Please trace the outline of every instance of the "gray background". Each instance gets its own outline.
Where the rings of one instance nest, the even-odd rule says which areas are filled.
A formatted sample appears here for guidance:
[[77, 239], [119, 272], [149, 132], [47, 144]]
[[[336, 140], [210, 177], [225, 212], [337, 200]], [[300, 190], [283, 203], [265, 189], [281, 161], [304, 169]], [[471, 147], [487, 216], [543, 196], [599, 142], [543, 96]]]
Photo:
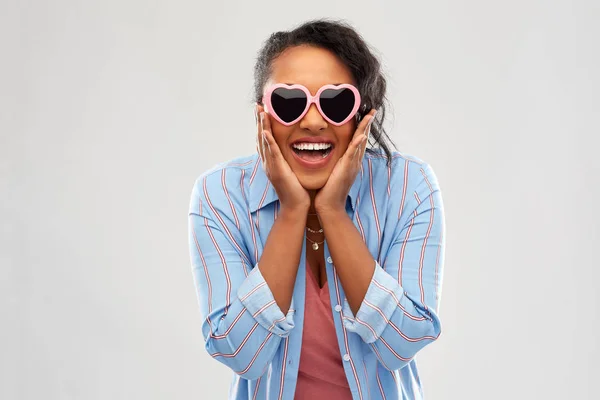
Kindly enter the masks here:
[[251, 106], [252, 70], [257, 49], [269, 34], [317, 16], [345, 18], [377, 49], [386, 69], [394, 117], [388, 124], [400, 150], [424, 159], [434, 167], [443, 190], [447, 225], [447, 248], [441, 312], [442, 338], [419, 353], [418, 360], [427, 399], [598, 399], [600, 317], [598, 287], [599, 164], [597, 154], [600, 112], [599, 2], [595, 1], [500, 1], [388, 2], [308, 1], [297, 2], [101, 1], [2, 1], [0, 8], [0, 267], [0, 399], [225, 399], [232, 373], [205, 353], [187, 246], [187, 211], [194, 178], [215, 163], [254, 152], [254, 122]]

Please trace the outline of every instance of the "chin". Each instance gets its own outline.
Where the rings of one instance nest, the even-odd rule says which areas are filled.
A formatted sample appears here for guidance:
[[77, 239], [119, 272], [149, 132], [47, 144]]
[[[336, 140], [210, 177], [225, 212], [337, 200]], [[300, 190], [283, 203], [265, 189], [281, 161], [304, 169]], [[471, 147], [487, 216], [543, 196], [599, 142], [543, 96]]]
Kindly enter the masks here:
[[296, 165], [296, 160], [284, 157], [301, 185], [306, 190], [317, 190], [322, 188], [326, 183], [331, 173], [336, 162], [335, 160], [331, 160], [329, 165], [323, 168], [315, 169], [306, 169]]
[[328, 171], [321, 172], [315, 172], [314, 175], [309, 174], [305, 174], [301, 175], [297, 174], [300, 184], [307, 190], [318, 190], [322, 188], [326, 183], [329, 176]]

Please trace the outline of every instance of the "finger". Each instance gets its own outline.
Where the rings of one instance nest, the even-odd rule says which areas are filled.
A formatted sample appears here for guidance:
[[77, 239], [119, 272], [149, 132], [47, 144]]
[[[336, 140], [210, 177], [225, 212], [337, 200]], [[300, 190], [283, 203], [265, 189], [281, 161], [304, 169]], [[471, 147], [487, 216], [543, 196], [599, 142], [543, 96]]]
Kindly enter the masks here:
[[255, 115], [257, 132], [256, 132], [258, 137], [259, 137], [262, 131], [262, 127], [260, 119], [260, 113], [264, 111], [263, 106], [258, 103], [256, 103], [255, 108]]
[[365, 135], [368, 131], [375, 117], [376, 111], [375, 109], [372, 109], [361, 121], [358, 126], [355, 133], [355, 137], [359, 135]]
[[274, 160], [275, 160], [283, 158], [281, 151], [274, 138], [271, 131], [265, 129], [265, 136], [266, 142], [270, 150], [271, 155]]
[[370, 129], [370, 126], [374, 120], [374, 110], [371, 110], [371, 112], [365, 116], [358, 126], [352, 139], [348, 147], [351, 155], [355, 152], [356, 148], [363, 142], [363, 138], [368, 138], [367, 135]]
[[266, 139], [266, 132], [269, 130], [265, 128], [267, 126], [268, 122], [268, 118], [266, 112], [261, 112], [260, 115], [260, 119], [261, 129], [260, 136], [262, 141], [264, 154], [267, 155], [267, 151], [270, 152], [270, 147]]
[[[260, 138], [258, 131], [255, 135], [255, 140], [256, 150], [259, 155], [261, 158], [262, 161], [261, 146], [259, 138]], [[257, 121], [256, 126], [257, 124], [257, 131], [259, 130], [258, 128], [259, 124], [258, 120], [258, 116], [255, 111], [255, 118]]]
[[265, 131], [263, 128], [264, 126], [264, 119], [265, 113], [260, 111], [259, 118], [259, 122], [261, 130], [259, 136], [259, 140], [261, 144], [262, 154], [264, 166], [268, 169], [270, 164], [269, 162], [272, 157], [271, 153], [270, 148], [267, 143]]
[[258, 105], [257, 108], [257, 143], [259, 148], [259, 152], [262, 160], [265, 163], [266, 149], [262, 132], [263, 132], [262, 126], [263, 126], [262, 118], [262, 114], [264, 114], [262, 111], [262, 106]]
[[363, 140], [363, 141], [359, 147], [360, 148], [359, 153], [357, 160], [358, 165], [360, 165], [361, 164], [365, 154], [368, 143], [368, 139], [369, 135], [367, 135]]
[[367, 121], [365, 125], [359, 129], [363, 133], [357, 135], [364, 137], [360, 141], [357, 148], [357, 152], [359, 156], [357, 159], [361, 162], [363, 158], [367, 148], [370, 137], [371, 126], [375, 120], [375, 116], [377, 112], [375, 109], [370, 110], [372, 111], [366, 116], [370, 116]]
[[266, 111], [262, 110], [263, 112], [263, 123], [262, 130], [266, 130], [270, 132], [271, 134], [272, 130], [271, 129], [270, 116]]
[[350, 157], [351, 159], [355, 159], [355, 157], [357, 153], [360, 149], [362, 144], [366, 141], [367, 137], [367, 136], [358, 132], [363, 131], [365, 127], [364, 127], [357, 129], [357, 132], [350, 143], [348, 147], [347, 153]]
[[375, 111], [367, 124], [366, 128], [365, 129], [364, 135], [366, 139], [362, 142], [362, 150], [361, 159], [364, 154], [368, 145], [370, 138], [371, 128], [373, 124], [375, 121], [375, 117], [376, 111]]
[[271, 147], [267, 139], [267, 132], [265, 129], [262, 133], [263, 149], [264, 147], [265, 156], [267, 156], [271, 158], [273, 158], [273, 154], [271, 150]]
[[[364, 154], [364, 150], [366, 146], [367, 137], [363, 135], [362, 135], [355, 141], [354, 147], [351, 154], [353, 154], [352, 159], [352, 160], [361, 159]], [[364, 142], [364, 147], [363, 145]]]
[[259, 113], [259, 104], [255, 102], [254, 108], [254, 112], [256, 131], [255, 136], [257, 148], [257, 150], [260, 155], [259, 144], [259, 140], [261, 129], [260, 130]]
[[279, 148], [275, 141], [271, 128], [270, 117], [267, 112], [263, 112], [263, 132], [265, 132], [265, 138], [266, 138], [265, 142], [268, 147], [270, 151], [272, 156], [275, 158], [280, 157], [281, 153]]

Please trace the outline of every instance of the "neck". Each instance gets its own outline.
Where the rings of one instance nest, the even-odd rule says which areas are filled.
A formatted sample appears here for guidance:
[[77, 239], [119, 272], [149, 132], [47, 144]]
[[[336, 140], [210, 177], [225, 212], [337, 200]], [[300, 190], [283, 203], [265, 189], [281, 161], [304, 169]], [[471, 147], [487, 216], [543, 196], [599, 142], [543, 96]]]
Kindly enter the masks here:
[[308, 190], [309, 195], [310, 199], [310, 206], [309, 213], [312, 214], [316, 213], [314, 206], [315, 199], [317, 191], [318, 190]]
[[307, 221], [306, 226], [314, 230], [317, 230], [321, 228], [320, 222], [317, 215], [316, 216], [316, 211], [314, 206], [314, 202], [317, 191], [315, 190], [310, 190], [308, 191], [310, 198], [311, 204], [308, 213], [311, 214], [307, 216]]

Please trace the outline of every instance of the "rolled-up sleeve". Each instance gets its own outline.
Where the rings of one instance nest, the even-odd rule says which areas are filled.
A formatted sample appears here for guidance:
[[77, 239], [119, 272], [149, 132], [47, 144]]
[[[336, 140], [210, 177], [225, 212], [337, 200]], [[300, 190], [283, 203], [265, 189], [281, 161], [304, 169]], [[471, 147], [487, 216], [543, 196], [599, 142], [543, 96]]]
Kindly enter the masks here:
[[[417, 172], [418, 182], [411, 193], [412, 199], [399, 218], [392, 243], [385, 255], [383, 268], [376, 260], [376, 267], [365, 296], [355, 317], [346, 299], [343, 306], [344, 325], [349, 331], [357, 333], [376, 355], [385, 368], [392, 370], [401, 368], [409, 362], [421, 348], [437, 339], [441, 333], [441, 323], [438, 315], [444, 259], [444, 245], [445, 227], [442, 197], [435, 174], [428, 164], [418, 166]], [[397, 193], [402, 182], [392, 180], [392, 194]]]
[[[275, 302], [272, 294], [257, 265], [252, 268], [251, 258], [244, 249], [242, 236], [235, 226], [228, 223], [227, 209], [219, 209], [218, 204], [228, 204], [221, 199], [223, 189], [218, 176], [214, 177], [209, 175], [197, 179], [191, 194], [188, 225], [189, 248], [193, 276], [202, 322], [202, 331], [207, 352], [214, 358], [227, 366], [245, 379], [256, 379], [262, 375], [275, 354], [282, 338], [288, 335], [294, 326], [294, 304], [285, 316]], [[213, 185], [211, 179], [217, 180]]]
[[262, 327], [275, 334], [281, 337], [287, 337], [294, 326], [294, 299], [286, 316], [276, 303], [273, 294], [261, 273], [257, 263], [256, 266], [241, 285], [238, 291], [238, 296], [240, 300], [245, 307]]

